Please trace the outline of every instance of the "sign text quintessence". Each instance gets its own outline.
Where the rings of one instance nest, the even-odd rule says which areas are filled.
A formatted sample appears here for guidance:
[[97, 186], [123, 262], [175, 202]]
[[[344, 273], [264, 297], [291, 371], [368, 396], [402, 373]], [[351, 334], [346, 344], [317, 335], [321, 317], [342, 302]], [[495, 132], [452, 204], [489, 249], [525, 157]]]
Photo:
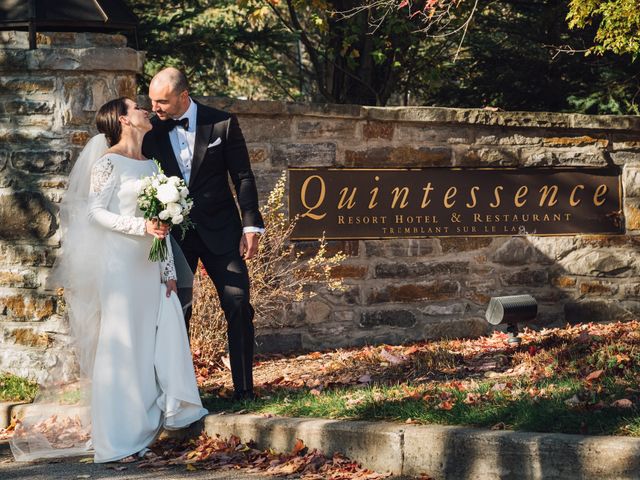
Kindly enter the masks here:
[[487, 236], [529, 234], [552, 234], [557, 235], [583, 233], [612, 234], [625, 233], [622, 214], [620, 172], [616, 169], [575, 168], [567, 169], [550, 168], [524, 169], [470, 169], [436, 168], [398, 170], [364, 169], [291, 168], [289, 172], [290, 183], [289, 206], [291, 218], [299, 217], [291, 238], [299, 240], [320, 238], [324, 234], [327, 239], [351, 239], [444, 236]]

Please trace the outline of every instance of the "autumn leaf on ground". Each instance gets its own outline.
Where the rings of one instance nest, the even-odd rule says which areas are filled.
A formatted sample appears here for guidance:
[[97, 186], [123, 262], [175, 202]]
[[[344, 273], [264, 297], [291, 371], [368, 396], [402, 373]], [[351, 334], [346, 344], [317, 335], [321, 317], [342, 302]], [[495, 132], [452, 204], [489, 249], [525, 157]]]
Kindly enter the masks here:
[[306, 448], [304, 443], [302, 439], [297, 438], [294, 446], [292, 450], [292, 455], [297, 455], [303, 450]]
[[364, 399], [360, 397], [355, 397], [357, 398], [348, 398], [347, 402], [346, 400], [346, 405], [349, 407], [354, 407], [363, 403], [364, 403]]
[[418, 389], [414, 388], [410, 388], [405, 385], [402, 385], [401, 387], [406, 396], [405, 398], [409, 398], [414, 400], [418, 400], [422, 398], [422, 392]]
[[628, 399], [619, 399], [611, 403], [611, 406], [615, 408], [626, 409], [632, 408], [634, 405], [632, 401]]
[[393, 354], [389, 352], [385, 349], [383, 348], [380, 353], [380, 357], [391, 364], [397, 365], [402, 363], [406, 360], [405, 359], [399, 356]]
[[110, 465], [105, 468], [110, 469], [112, 469], [116, 471], [122, 471], [127, 470], [128, 467], [126, 466]]
[[467, 393], [464, 403], [469, 405], [473, 405], [477, 404], [480, 400], [481, 399], [481, 395], [477, 393]]
[[585, 379], [585, 381], [589, 382], [593, 382], [599, 380], [602, 375], [604, 374], [604, 370], [596, 370], [588, 375]]
[[453, 408], [454, 404], [453, 402], [449, 400], [445, 400], [438, 405], [437, 408], [443, 410], [450, 410]]
[[421, 350], [420, 349], [418, 346], [414, 345], [404, 350], [404, 355], [409, 356]]

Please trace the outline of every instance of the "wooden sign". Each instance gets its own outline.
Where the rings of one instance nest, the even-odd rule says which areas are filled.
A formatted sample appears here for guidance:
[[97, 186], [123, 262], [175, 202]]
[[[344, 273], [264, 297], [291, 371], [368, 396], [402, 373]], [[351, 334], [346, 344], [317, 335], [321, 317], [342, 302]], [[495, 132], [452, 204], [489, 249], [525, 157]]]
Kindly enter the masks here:
[[414, 238], [433, 236], [566, 235], [573, 234], [624, 234], [624, 220], [622, 211], [620, 170], [616, 168], [542, 168], [500, 169], [480, 168], [366, 169], [290, 168], [289, 173], [289, 211], [291, 220], [296, 219], [292, 240], [318, 239], [324, 234], [326, 239], [353, 239]]

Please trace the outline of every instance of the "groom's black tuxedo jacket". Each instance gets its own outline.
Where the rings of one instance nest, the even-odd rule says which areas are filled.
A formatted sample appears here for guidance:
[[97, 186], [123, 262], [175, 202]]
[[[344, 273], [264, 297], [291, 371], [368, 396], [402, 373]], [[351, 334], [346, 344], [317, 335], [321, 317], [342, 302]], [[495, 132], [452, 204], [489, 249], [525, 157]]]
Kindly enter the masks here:
[[[196, 102], [197, 106], [197, 121], [194, 151], [188, 188], [194, 203], [190, 216], [196, 225], [195, 229], [208, 249], [215, 254], [223, 254], [238, 248], [243, 226], [265, 227], [258, 206], [258, 198], [254, 175], [251, 168], [246, 144], [236, 117], [230, 113], [208, 107]], [[146, 134], [143, 143], [143, 153], [148, 158], [153, 158], [159, 161], [166, 175], [182, 177], [169, 137], [169, 130], [164, 122], [155, 117], [152, 121], [153, 129]], [[228, 176], [230, 176], [235, 188], [241, 215], [241, 219], [229, 185]], [[179, 233], [176, 238], [180, 241]]]

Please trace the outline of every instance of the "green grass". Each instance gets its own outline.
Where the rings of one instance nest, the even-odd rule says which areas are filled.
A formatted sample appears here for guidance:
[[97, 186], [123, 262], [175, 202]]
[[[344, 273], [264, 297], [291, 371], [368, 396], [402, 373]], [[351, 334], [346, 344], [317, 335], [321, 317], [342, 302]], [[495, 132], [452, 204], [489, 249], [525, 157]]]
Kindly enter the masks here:
[[[601, 394], [585, 392], [582, 382], [571, 379], [547, 379], [538, 384], [538, 389], [549, 389], [541, 395], [531, 395], [524, 383], [521, 390], [517, 384], [503, 391], [495, 390], [496, 382], [485, 381], [470, 389], [460, 390], [454, 387], [433, 387], [426, 390], [424, 385], [405, 385], [337, 388], [314, 395], [305, 391], [275, 391], [267, 397], [252, 402], [234, 403], [228, 400], [205, 395], [204, 403], [211, 412], [222, 411], [245, 411], [283, 416], [312, 417], [335, 419], [368, 420], [381, 420], [429, 424], [461, 425], [531, 431], [583, 434], [640, 436], [640, 418], [635, 408], [627, 409], [614, 408], [609, 405], [614, 397], [620, 398], [623, 393], [613, 382], [604, 389], [607, 393]], [[575, 395], [586, 400], [580, 404], [572, 407], [564, 403]], [[469, 401], [469, 397], [478, 398], [478, 402]], [[602, 406], [593, 408], [601, 400]]]
[[30, 381], [24, 378], [7, 373], [0, 373], [0, 401], [32, 401], [35, 397], [38, 391], [38, 387], [36, 383]]

